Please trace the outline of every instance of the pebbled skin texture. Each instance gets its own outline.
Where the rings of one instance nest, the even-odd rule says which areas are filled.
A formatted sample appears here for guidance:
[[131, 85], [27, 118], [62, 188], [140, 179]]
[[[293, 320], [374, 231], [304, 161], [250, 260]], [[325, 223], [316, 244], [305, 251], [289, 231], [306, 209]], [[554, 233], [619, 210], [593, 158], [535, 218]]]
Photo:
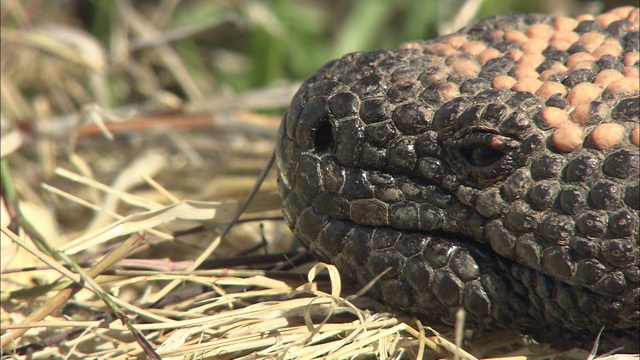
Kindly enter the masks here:
[[639, 250], [639, 184], [638, 9], [622, 8], [596, 17], [587, 15], [575, 19], [537, 15], [513, 14], [486, 19], [446, 37], [402, 44], [396, 50], [349, 54], [324, 66], [300, 87], [282, 124], [278, 144], [279, 185], [285, 219], [297, 237], [317, 259], [335, 264], [343, 275], [363, 285], [389, 268], [371, 292], [389, 305], [430, 321], [453, 323], [456, 310], [461, 306], [468, 311], [467, 326], [480, 329], [514, 328], [559, 348], [591, 348], [601, 327], [600, 353], [622, 346], [625, 353], [639, 352], [640, 291]]

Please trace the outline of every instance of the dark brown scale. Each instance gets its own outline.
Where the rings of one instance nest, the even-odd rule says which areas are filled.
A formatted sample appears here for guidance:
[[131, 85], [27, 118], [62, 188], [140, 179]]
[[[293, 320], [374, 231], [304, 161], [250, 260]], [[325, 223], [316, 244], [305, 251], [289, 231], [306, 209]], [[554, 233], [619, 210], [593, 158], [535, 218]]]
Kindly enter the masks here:
[[466, 93], [470, 95], [474, 95], [479, 92], [490, 88], [490, 82], [485, 79], [481, 78], [474, 78], [463, 81], [460, 87], [460, 90], [462, 93]]
[[558, 197], [560, 206], [565, 213], [573, 215], [579, 214], [586, 210], [587, 204], [587, 194], [585, 190], [579, 187], [572, 186], [570, 187], [563, 187], [563, 188]]
[[584, 183], [594, 175], [599, 169], [599, 161], [597, 157], [587, 153], [577, 156], [570, 161], [568, 165], [565, 169], [565, 181], [571, 182]]
[[553, 179], [558, 178], [562, 170], [566, 164], [566, 160], [564, 157], [554, 154], [541, 154], [540, 156], [536, 156], [533, 160], [531, 164], [531, 172], [533, 180], [549, 179]]
[[576, 33], [581, 34], [589, 32], [601, 32], [602, 30], [601, 28], [595, 21], [591, 20], [586, 20], [581, 22], [580, 22], [574, 30]]
[[[547, 60], [543, 61], [535, 70], [536, 72], [541, 73], [546, 70], [547, 70], [557, 63], [558, 63], [559, 61], [547, 58]], [[560, 62], [560, 63], [564, 63], [562, 62]]]
[[622, 192], [618, 185], [609, 181], [603, 180], [596, 183], [593, 187], [590, 192], [590, 197], [591, 201], [595, 204], [595, 208], [605, 210], [611, 210], [619, 208]]
[[590, 70], [586, 69], [579, 69], [567, 74], [566, 78], [561, 82], [565, 85], [569, 87], [574, 87], [580, 83], [591, 82], [595, 77], [594, 73]]
[[[610, 231], [613, 236], [623, 237], [627, 237], [631, 236], [638, 225], [636, 216], [628, 210], [622, 209], [612, 214], [609, 219], [609, 225]], [[634, 252], [638, 249], [634, 249], [630, 241], [626, 241]], [[632, 264], [626, 264], [631, 266]]]
[[567, 108], [569, 105], [569, 101], [562, 95], [558, 93], [557, 93], [553, 95], [546, 101], [545, 105], [548, 107], [554, 107], [558, 108], [563, 109]]
[[[567, 73], [565, 72], [560, 72], [555, 74], [548, 79], [550, 81], [556, 82], [560, 82], [560, 83], [567, 77]], [[561, 96], [564, 98], [561, 94], [560, 96]], [[555, 93], [554, 96], [556, 95]]]
[[596, 125], [604, 122], [608, 122], [608, 120], [611, 116], [611, 110], [608, 104], [604, 102], [594, 101], [590, 103], [591, 107], [587, 121], [586, 120], [585, 125]]
[[347, 117], [347, 116], [356, 115], [358, 112], [359, 106], [359, 102], [358, 98], [354, 95], [348, 92], [344, 92], [336, 95], [330, 98], [328, 104], [331, 114], [338, 118]]
[[610, 36], [617, 38], [624, 38], [624, 36], [628, 33], [626, 29], [627, 25], [626, 26], [626, 21], [622, 20], [618, 20], [618, 21], [611, 22], [606, 28], [604, 31], [606, 33]]
[[[564, 51], [556, 49], [550, 46], [544, 50], [543, 55], [544, 55], [546, 60], [542, 63], [548, 62], [552, 62], [556, 61], [565, 64], [568, 59], [570, 55], [567, 51]], [[539, 72], [541, 71], [536, 70]]]
[[[603, 326], [599, 353], [624, 346], [623, 352], [639, 352], [640, 278], [639, 261], [640, 191], [638, 183], [640, 157], [633, 131], [639, 121], [640, 97], [624, 92], [590, 96], [572, 92], [577, 85], [592, 82], [602, 70], [611, 69], [632, 75], [622, 64], [626, 54], [638, 50], [638, 34], [624, 32], [636, 25], [623, 20], [611, 22], [604, 31], [595, 21], [581, 21], [576, 33], [599, 32], [609, 41], [618, 40], [625, 53], [618, 57], [605, 55], [594, 61], [592, 68], [558, 73], [545, 81], [561, 82], [573, 96], [571, 104], [562, 93], [543, 99], [533, 93], [491, 87], [496, 76], [514, 74], [515, 63], [508, 54], [486, 61], [476, 77], [450, 69], [464, 61], [473, 65], [473, 58], [458, 52], [450, 58], [437, 55], [442, 50], [456, 52], [443, 38], [409, 43], [396, 50], [349, 54], [324, 66], [302, 86], [292, 101], [279, 135], [277, 157], [284, 218], [298, 238], [318, 260], [334, 263], [344, 277], [364, 286], [386, 270], [391, 269], [369, 291], [397, 311], [406, 311], [426, 321], [453, 324], [458, 307], [467, 310], [467, 327], [483, 329], [513, 328], [561, 348], [579, 346], [589, 350]], [[479, 41], [502, 52], [520, 48], [523, 44], [505, 41], [500, 35], [513, 30], [525, 33], [529, 25], [543, 23], [553, 27], [555, 19], [542, 15], [511, 14], [487, 19], [458, 32], [470, 41]], [[563, 52], [547, 45], [537, 73], [566, 62], [571, 54], [588, 50], [579, 40]], [[567, 136], [581, 136], [567, 147], [556, 135], [564, 129]], [[608, 138], [602, 131], [605, 125], [620, 131], [620, 138]], [[545, 107], [555, 108], [546, 114], [562, 114], [559, 119], [541, 116]]]
[[586, 47], [582, 44], [578, 42], [577, 42], [573, 44], [567, 49], [567, 53], [571, 55], [577, 53], [589, 53], [589, 52]]
[[405, 134], [415, 135], [424, 132], [428, 126], [428, 119], [425, 118], [426, 114], [417, 104], [413, 103], [399, 106], [393, 111], [392, 118], [393, 122], [400, 131]]
[[542, 104], [542, 100], [538, 97], [533, 94], [526, 92], [518, 91], [513, 94], [505, 103], [513, 110], [518, 111], [522, 111], [526, 113], [531, 116], [539, 110], [540, 110]]
[[543, 239], [557, 243], [561, 245], [566, 245], [571, 237], [574, 235], [574, 221], [571, 216], [553, 214], [553, 213], [545, 217], [539, 230], [540, 234]]
[[616, 120], [625, 121], [631, 121], [635, 120], [640, 112], [640, 97], [633, 97], [635, 98], [624, 99], [618, 102], [613, 109], [611, 113], [611, 117]]
[[640, 191], [638, 183], [637, 182], [634, 184], [628, 185], [625, 192], [625, 203], [631, 208], [636, 210], [640, 210]]
[[598, 59], [596, 63], [599, 67], [601, 72], [602, 71], [608, 69], [613, 69], [618, 71], [622, 70], [624, 66], [620, 60], [620, 59], [611, 55], [604, 55], [599, 59]]
[[370, 99], [362, 102], [360, 107], [360, 111], [359, 113], [360, 117], [365, 123], [370, 124], [384, 121], [391, 118], [391, 108], [388, 102], [383, 99]]
[[388, 122], [383, 122], [381, 123], [373, 124], [366, 127], [365, 131], [365, 135], [372, 145], [379, 147], [385, 147], [394, 139], [398, 136], [398, 130], [392, 123]]
[[603, 236], [606, 232], [607, 228], [607, 221], [608, 221], [606, 213], [590, 211], [587, 211], [580, 214], [577, 219], [577, 223], [578, 227], [584, 235], [589, 236], [595, 237], [599, 237]]
[[519, 49], [521, 44], [517, 42], [509, 41], [504, 41], [493, 44], [493, 47], [501, 52], [505, 53], [509, 51], [510, 50]]
[[386, 94], [386, 98], [392, 103], [398, 103], [407, 101], [407, 100], [415, 98], [420, 92], [421, 88], [421, 84], [415, 80], [399, 80], [391, 83], [391, 87]]
[[554, 205], [556, 197], [559, 192], [561, 187], [559, 183], [554, 181], [538, 181], [529, 191], [528, 198], [532, 207], [536, 210], [541, 211], [549, 209]]
[[640, 51], [640, 34], [637, 32], [633, 32], [629, 33], [626, 33], [622, 38], [622, 39], [621, 43], [625, 45], [623, 47], [625, 53], [636, 52]]
[[[597, 257], [599, 252], [597, 242], [591, 239], [583, 237], [578, 237], [576, 236], [571, 239], [569, 243], [570, 248], [577, 252], [581, 257], [591, 259]], [[598, 221], [597, 215], [589, 214], [585, 214], [589, 216], [582, 216], [580, 221], [584, 222], [586, 221], [590, 223]], [[593, 266], [589, 266], [583, 265], [583, 278], [594, 278], [591, 276], [586, 276], [589, 269], [593, 270]], [[591, 281], [586, 281], [584, 279], [580, 282], [583, 284], [588, 284], [593, 282], [597, 277]], [[582, 263], [595, 264], [598, 262], [592, 261], [587, 261]], [[577, 268], [580, 269], [580, 263]], [[598, 236], [605, 232], [603, 231]]]
[[639, 156], [638, 152], [634, 152], [629, 150], [620, 150], [610, 154], [603, 162], [603, 170], [604, 174], [622, 179], [626, 179], [633, 176], [637, 178], [638, 177], [639, 161], [640, 156]]
[[508, 74], [509, 72], [515, 65], [514, 61], [507, 57], [506, 57], [492, 59], [487, 61], [480, 72], [478, 77], [491, 81], [490, 80], [498, 76]]

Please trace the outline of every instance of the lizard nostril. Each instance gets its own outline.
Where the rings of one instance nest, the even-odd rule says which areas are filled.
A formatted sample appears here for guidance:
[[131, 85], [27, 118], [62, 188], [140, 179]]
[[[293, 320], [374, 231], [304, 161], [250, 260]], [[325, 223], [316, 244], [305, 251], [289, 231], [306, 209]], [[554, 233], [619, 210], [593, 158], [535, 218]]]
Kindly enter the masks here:
[[333, 152], [335, 149], [335, 140], [333, 134], [333, 129], [330, 121], [325, 121], [320, 124], [315, 133], [314, 146], [317, 152], [322, 153], [329, 152]]

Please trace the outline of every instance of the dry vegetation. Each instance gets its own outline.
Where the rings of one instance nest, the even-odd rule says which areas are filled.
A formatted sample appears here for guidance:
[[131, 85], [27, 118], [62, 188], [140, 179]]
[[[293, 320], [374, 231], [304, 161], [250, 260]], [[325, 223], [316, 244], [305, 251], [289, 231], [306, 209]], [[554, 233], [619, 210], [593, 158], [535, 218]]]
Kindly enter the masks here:
[[[264, 182], [255, 196], [247, 197], [271, 157], [280, 117], [300, 81], [317, 67], [338, 54], [357, 48], [390, 47], [401, 40], [432, 35], [436, 25], [418, 34], [413, 30], [434, 3], [402, 0], [395, 9], [386, 2], [284, 1], [31, 1], [6, 0], [1, 3], [2, 29], [2, 246], [1, 341], [3, 358], [55, 359], [60, 358], [264, 359], [363, 358], [399, 359], [457, 357], [584, 358], [585, 352], [557, 354], [511, 332], [481, 335], [442, 329], [444, 336], [414, 319], [389, 313], [358, 290], [346, 287], [333, 267], [314, 263], [292, 240], [281, 218], [274, 171], [265, 172]], [[390, 25], [389, 36], [377, 37], [373, 29], [382, 21]], [[464, 337], [464, 351], [446, 340]], [[331, 15], [338, 5], [341, 16]], [[433, 19], [439, 11], [429, 11]]]

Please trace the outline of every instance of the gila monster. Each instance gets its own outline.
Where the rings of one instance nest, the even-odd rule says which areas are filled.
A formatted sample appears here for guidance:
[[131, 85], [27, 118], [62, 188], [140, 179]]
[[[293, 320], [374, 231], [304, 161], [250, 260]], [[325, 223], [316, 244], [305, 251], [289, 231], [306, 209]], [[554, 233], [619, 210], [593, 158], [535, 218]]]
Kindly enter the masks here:
[[285, 220], [298, 238], [318, 260], [335, 264], [345, 277], [364, 285], [387, 270], [369, 292], [390, 306], [427, 320], [451, 325], [458, 307], [467, 310], [467, 327], [479, 329], [513, 328], [556, 347], [592, 347], [601, 328], [600, 351], [624, 347], [623, 352], [639, 352], [640, 291], [639, 248], [639, 9], [625, 6], [597, 16], [587, 14], [574, 18], [533, 14], [510, 14], [488, 18], [452, 34], [427, 41], [406, 42], [393, 51], [357, 52], [327, 63], [301, 86], [285, 115], [278, 138], [279, 187]]

